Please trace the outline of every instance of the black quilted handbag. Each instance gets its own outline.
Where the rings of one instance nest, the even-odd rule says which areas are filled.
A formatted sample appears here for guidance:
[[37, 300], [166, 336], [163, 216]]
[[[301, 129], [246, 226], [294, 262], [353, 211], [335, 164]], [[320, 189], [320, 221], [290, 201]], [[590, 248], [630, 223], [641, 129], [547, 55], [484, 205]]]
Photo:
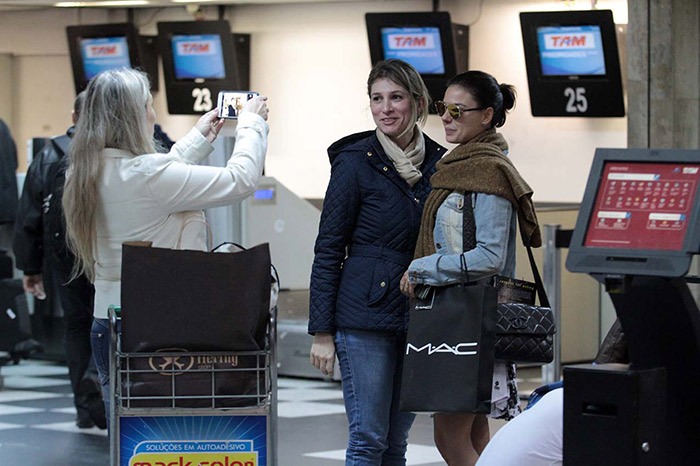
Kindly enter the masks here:
[[499, 303], [496, 330], [495, 357], [500, 360], [522, 363], [550, 363], [553, 359], [553, 342], [556, 329], [553, 313], [546, 295], [530, 246], [526, 244], [529, 258], [535, 280], [535, 286], [539, 296], [540, 306], [522, 303]]
[[[553, 314], [536, 264], [530, 247], [527, 240], [523, 237], [535, 281], [535, 289], [539, 298], [540, 306], [521, 302], [513, 302], [499, 303], [498, 308], [495, 341], [495, 360], [519, 363], [550, 363], [553, 359], [553, 343], [556, 327]], [[465, 201], [463, 212], [463, 242], [465, 251], [476, 248], [476, 223], [474, 219], [472, 203]], [[471, 192], [465, 192], [465, 200], [471, 198]]]

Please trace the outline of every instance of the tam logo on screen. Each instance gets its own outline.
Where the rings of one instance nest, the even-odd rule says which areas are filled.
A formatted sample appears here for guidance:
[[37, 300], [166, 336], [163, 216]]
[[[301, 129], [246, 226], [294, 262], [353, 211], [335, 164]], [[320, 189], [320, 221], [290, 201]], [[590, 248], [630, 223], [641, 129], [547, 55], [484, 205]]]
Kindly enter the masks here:
[[212, 40], [203, 40], [201, 41], [181, 42], [177, 42], [177, 53], [182, 56], [203, 55], [212, 55], [217, 53], [218, 47], [218, 43]]
[[583, 33], [579, 34], [545, 34], [544, 37], [545, 48], [548, 50], [566, 50], [589, 49], [593, 49], [596, 47], [595, 42], [595, 37], [593, 33]]
[[88, 45], [86, 48], [86, 58], [92, 59], [95, 58], [100, 58], [121, 57], [125, 56], [126, 48], [120, 43], [113, 43], [115, 44], [97, 45]]
[[394, 34], [390, 34], [387, 38], [388, 47], [392, 50], [403, 49], [435, 49], [435, 34], [416, 34], [412, 35]]

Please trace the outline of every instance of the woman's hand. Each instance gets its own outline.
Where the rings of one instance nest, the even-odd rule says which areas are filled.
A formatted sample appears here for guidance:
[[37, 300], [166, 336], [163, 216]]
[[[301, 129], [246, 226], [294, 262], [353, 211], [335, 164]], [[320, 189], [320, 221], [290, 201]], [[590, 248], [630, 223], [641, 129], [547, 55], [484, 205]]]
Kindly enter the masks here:
[[210, 144], [217, 138], [218, 134], [226, 120], [218, 118], [218, 108], [215, 108], [202, 116], [195, 125], [195, 126], [207, 140]]
[[400, 283], [400, 290], [402, 293], [410, 298], [415, 298], [415, 284], [410, 282], [409, 283], [408, 269], [402, 277]]
[[37, 298], [37, 299], [42, 300], [46, 298], [42, 276], [42, 274], [35, 275], [24, 275], [22, 279], [23, 287], [25, 291], [31, 294]]
[[316, 333], [314, 338], [310, 353], [310, 363], [324, 374], [331, 377], [333, 376], [335, 360], [335, 346], [332, 335], [328, 333]]
[[240, 112], [251, 112], [256, 113], [266, 120], [268, 119], [269, 110], [266, 102], [268, 98], [262, 94], [251, 99], [246, 102]]

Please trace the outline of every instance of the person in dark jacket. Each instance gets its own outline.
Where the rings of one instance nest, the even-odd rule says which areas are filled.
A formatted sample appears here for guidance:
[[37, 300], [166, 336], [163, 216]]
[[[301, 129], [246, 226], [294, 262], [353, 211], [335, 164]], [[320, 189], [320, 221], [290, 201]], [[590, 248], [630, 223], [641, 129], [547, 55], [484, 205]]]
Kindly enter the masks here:
[[170, 139], [168, 135], [164, 132], [162, 128], [159, 124], [154, 124], [154, 138], [159, 144], [163, 149], [166, 152], [170, 151], [175, 142]]
[[16, 173], [17, 165], [17, 155], [16, 146], [8, 127], [1, 119], [0, 121], [0, 248], [9, 248], [12, 232], [12, 224], [15, 220], [16, 213], [18, 202]]
[[17, 155], [16, 146], [9, 129], [4, 122], [0, 119], [0, 224], [2, 224], [14, 222], [18, 203], [16, 174], [17, 166]]
[[370, 107], [377, 130], [350, 135], [332, 144], [328, 150], [331, 164], [331, 177], [324, 201], [311, 276], [309, 333], [315, 336], [310, 355], [311, 363], [327, 375], [332, 375], [337, 352], [350, 433], [345, 465], [404, 465], [408, 432], [416, 415], [399, 411], [400, 382], [408, 316], [408, 299], [400, 293], [399, 282], [412, 258], [420, 225], [422, 209], [430, 189], [429, 179], [445, 149], [423, 134], [417, 122], [426, 122], [429, 102], [428, 92], [418, 72], [410, 65], [399, 60], [387, 60], [374, 65], [368, 80]]
[[[90, 341], [93, 309], [94, 289], [91, 283], [83, 276], [70, 280], [74, 259], [65, 242], [65, 231], [61, 202], [67, 160], [66, 156], [73, 130], [72, 126], [66, 134], [53, 138], [31, 163], [26, 176], [16, 220], [13, 246], [18, 268], [24, 272], [23, 283], [25, 290], [39, 299], [44, 299], [55, 290], [63, 315], [65, 330], [64, 346], [77, 415], [77, 427], [88, 428], [96, 425], [102, 429], [106, 428], [104, 406], [96, 377], [88, 372], [92, 355]], [[73, 123], [77, 121], [84, 96], [81, 92], [74, 102]]]

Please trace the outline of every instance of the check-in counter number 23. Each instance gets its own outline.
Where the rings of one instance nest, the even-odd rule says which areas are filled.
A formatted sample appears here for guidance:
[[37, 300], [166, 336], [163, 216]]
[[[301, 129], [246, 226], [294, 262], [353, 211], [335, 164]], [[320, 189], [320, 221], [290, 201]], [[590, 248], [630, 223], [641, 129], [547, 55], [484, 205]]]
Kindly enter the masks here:
[[582, 87], [572, 88], [573, 87], [568, 87], [564, 89], [564, 96], [568, 99], [565, 109], [567, 113], [585, 113], [588, 109], [588, 101], [585, 95], [586, 89]]
[[193, 107], [193, 111], [198, 112], [207, 112], [213, 108], [213, 104], [211, 96], [211, 91], [207, 88], [192, 88], [192, 97], [194, 98]]

